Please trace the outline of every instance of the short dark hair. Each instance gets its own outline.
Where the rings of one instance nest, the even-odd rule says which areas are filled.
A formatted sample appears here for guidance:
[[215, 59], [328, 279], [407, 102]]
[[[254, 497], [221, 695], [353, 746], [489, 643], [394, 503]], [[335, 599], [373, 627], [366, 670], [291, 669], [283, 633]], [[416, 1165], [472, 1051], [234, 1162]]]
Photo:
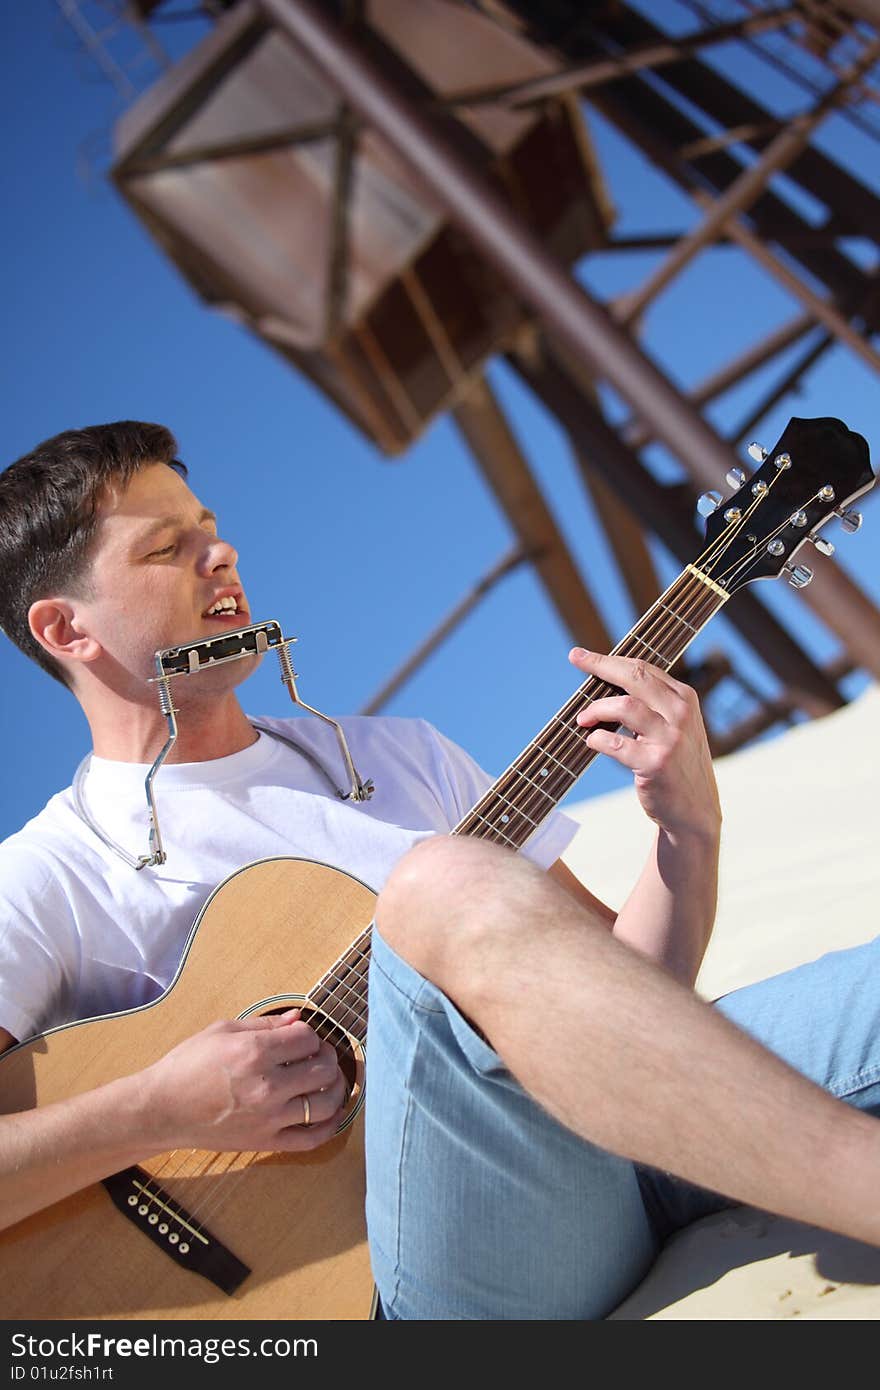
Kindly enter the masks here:
[[0, 627], [24, 653], [65, 686], [70, 685], [62, 666], [32, 637], [28, 622], [28, 609], [37, 600], [60, 591], [81, 592], [91, 545], [97, 530], [97, 508], [109, 484], [125, 485], [144, 466], [165, 462], [186, 477], [186, 468], [177, 458], [177, 440], [163, 425], [133, 421], [121, 421], [64, 432], [48, 439], [0, 473]]

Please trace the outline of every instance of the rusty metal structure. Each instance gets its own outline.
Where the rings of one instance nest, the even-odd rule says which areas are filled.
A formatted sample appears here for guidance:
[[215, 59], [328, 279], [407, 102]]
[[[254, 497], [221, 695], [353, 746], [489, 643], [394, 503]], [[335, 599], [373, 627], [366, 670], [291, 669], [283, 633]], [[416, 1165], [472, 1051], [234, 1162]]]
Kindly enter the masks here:
[[[840, 346], [876, 374], [880, 369], [880, 199], [868, 184], [830, 155], [819, 137], [828, 119], [850, 122], [880, 155], [880, 3], [876, 0], [673, 0], [661, 5], [595, 0], [188, 0], [202, 21], [190, 46], [171, 55], [162, 38], [183, 15], [181, 0], [57, 0], [60, 8], [128, 106], [117, 125], [112, 177], [125, 200], [206, 303], [231, 315], [312, 380], [385, 456], [401, 455], [439, 412], [450, 412], [518, 540], [370, 702], [376, 710], [485, 592], [515, 565], [530, 562], [573, 641], [610, 649], [601, 603], [575, 561], [485, 371], [500, 356], [560, 422], [637, 616], [661, 590], [651, 546], [656, 539], [685, 566], [697, 552], [696, 496], [723, 483], [742, 446], [830, 348]], [[838, 641], [835, 661], [821, 667], [755, 593], [740, 594], [728, 618], [776, 679], [779, 695], [762, 699], [723, 651], [681, 672], [704, 694], [733, 679], [753, 697], [748, 717], [724, 728], [707, 718], [715, 752], [729, 751], [777, 722], [825, 713], [845, 703], [842, 682], [855, 669], [880, 678], [880, 610], [832, 556], [816, 553], [812, 583], [798, 594]], [[684, 390], [643, 338], [646, 315], [697, 260], [722, 247], [747, 259], [779, 284], [791, 313], [710, 375]], [[641, 236], [617, 236], [609, 182], [588, 131], [591, 108], [691, 202], [693, 223], [678, 235], [653, 225], [647, 197]], [[621, 256], [654, 252], [651, 270], [636, 289], [600, 303], [577, 272], [593, 255]], [[802, 95], [798, 112], [785, 118], [711, 59], [735, 46]], [[712, 421], [713, 406], [734, 388], [748, 404], [738, 425], [723, 437]], [[665, 480], [653, 461], [658, 444], [678, 465], [680, 477]], [[627, 407], [625, 420], [608, 414], [606, 387]]]

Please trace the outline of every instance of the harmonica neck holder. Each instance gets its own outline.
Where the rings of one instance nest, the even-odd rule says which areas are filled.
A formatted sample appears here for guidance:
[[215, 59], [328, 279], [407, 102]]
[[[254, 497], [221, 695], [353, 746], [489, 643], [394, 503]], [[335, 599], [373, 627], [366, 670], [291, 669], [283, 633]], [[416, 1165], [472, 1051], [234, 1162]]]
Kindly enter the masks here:
[[348, 791], [336, 788], [339, 799], [364, 802], [374, 794], [372, 779], [362, 780], [354, 765], [343, 729], [339, 723], [301, 699], [296, 686], [296, 675], [291, 662], [289, 648], [297, 638], [284, 638], [280, 625], [275, 620], [253, 624], [212, 638], [198, 640], [157, 651], [155, 655], [156, 674], [151, 681], [156, 685], [161, 710], [168, 724], [168, 738], [144, 780], [150, 820], [149, 853], [140, 857], [134, 866], [139, 869], [165, 863], [167, 856], [163, 845], [154, 788], [155, 777], [178, 737], [177, 710], [173, 702], [170, 683], [174, 678], [191, 676], [217, 665], [274, 650], [278, 657], [282, 679], [294, 703], [331, 726], [335, 731], [349, 783]]

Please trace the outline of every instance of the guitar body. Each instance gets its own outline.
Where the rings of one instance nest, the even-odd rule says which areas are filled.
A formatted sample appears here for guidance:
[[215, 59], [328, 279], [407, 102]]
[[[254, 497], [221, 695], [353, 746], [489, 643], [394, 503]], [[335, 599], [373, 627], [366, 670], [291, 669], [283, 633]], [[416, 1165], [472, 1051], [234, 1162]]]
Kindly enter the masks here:
[[[374, 1313], [374, 1290], [367, 1251], [364, 1210], [363, 1051], [355, 1045], [353, 1097], [344, 1128], [326, 1145], [308, 1154], [212, 1155], [195, 1151], [155, 1157], [139, 1165], [142, 1201], [123, 1192], [120, 1212], [103, 1184], [95, 1184], [0, 1233], [0, 1270], [3, 1316], [8, 1319], [369, 1319]], [[308, 990], [371, 922], [376, 896], [346, 873], [306, 860], [274, 859], [251, 864], [224, 881], [207, 902], [193, 928], [176, 978], [159, 999], [140, 1009], [65, 1026], [24, 1043], [0, 1058], [0, 1108], [6, 1114], [61, 1100], [144, 1068], [210, 1022], [308, 1004]], [[208, 1236], [250, 1271], [227, 1293], [168, 1247], [169, 1231], [197, 1258]]]

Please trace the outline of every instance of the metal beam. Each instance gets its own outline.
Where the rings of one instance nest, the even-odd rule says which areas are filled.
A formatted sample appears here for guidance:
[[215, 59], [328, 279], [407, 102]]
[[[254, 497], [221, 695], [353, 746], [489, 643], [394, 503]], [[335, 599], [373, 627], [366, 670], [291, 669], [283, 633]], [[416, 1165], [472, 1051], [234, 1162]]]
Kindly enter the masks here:
[[804, 351], [798, 357], [783, 377], [767, 390], [736, 428], [727, 435], [731, 444], [737, 447], [747, 438], [752, 439], [754, 428], [775, 405], [792, 390], [796, 389], [801, 378], [834, 343], [833, 337], [827, 333], [823, 333]]
[[[703, 195], [698, 200], [705, 214], [701, 222], [684, 237], [642, 286], [617, 301], [613, 310], [619, 322], [630, 323], [640, 315], [652, 300], [703, 248], [717, 239], [723, 231], [735, 236], [737, 216], [752, 205], [774, 175], [789, 166], [804, 148], [819, 125], [849, 97], [854, 82], [880, 58], [880, 39], [865, 47], [864, 52], [843, 79], [820, 100], [814, 109], [790, 120], [769, 145], [755, 164], [744, 169], [724, 193], [714, 199]], [[842, 327], [848, 326], [838, 314]]]
[[[664, 78], [681, 96], [706, 113], [723, 129], [747, 123], [763, 124], [775, 115], [749, 92], [725, 78], [719, 71], [696, 58], [685, 55], [682, 61], [665, 69]], [[800, 154], [791, 168], [791, 176], [806, 190], [829, 207], [847, 208], [867, 236], [880, 237], [880, 199], [867, 185], [814, 146], [808, 146]], [[641, 13], [623, 3], [606, 9], [603, 25], [607, 37], [627, 50], [641, 43], [661, 42], [669, 36]], [[748, 142], [759, 154], [766, 143], [759, 137]], [[711, 156], [699, 166], [703, 173], [713, 167]], [[572, 0], [572, 12], [579, 10], [578, 0]], [[704, 134], [705, 130], [694, 129], [694, 138]], [[629, 88], [639, 82], [637, 78], [624, 84]], [[864, 41], [865, 36], [856, 32], [854, 36]]]
[[498, 582], [531, 557], [518, 546], [500, 559], [454, 607], [413, 653], [363, 706], [359, 712], [363, 715], [374, 714], [386, 705], [391, 698], [414, 672], [437, 648], [440, 644]]
[[[579, 468], [583, 483], [605, 532], [637, 615], [647, 611], [662, 590], [647, 541], [645, 528], [631, 508], [597, 470], [590, 467], [589, 455], [577, 433], [569, 432], [570, 444]], [[595, 406], [599, 404], [595, 386], [588, 373], [582, 369], [578, 360], [569, 358], [565, 362], [565, 369], [580, 391], [589, 397]], [[533, 360], [541, 355], [541, 339], [528, 329], [519, 336], [520, 351]]]
[[596, 59], [546, 76], [517, 83], [498, 84], [454, 92], [444, 97], [444, 105], [452, 107], [502, 103], [516, 108], [563, 93], [584, 91], [639, 71], [678, 61], [684, 56], [714, 45], [752, 34], [765, 32], [802, 17], [799, 7], [788, 5], [727, 24], [717, 25], [677, 39], [639, 45], [618, 57]]
[[[841, 218], [836, 217], [833, 224], [827, 222], [818, 227], [796, 232], [781, 227], [776, 233], [768, 222], [762, 227], [762, 235], [768, 240], [784, 241], [786, 247], [813, 248], [834, 247], [837, 241], [846, 237], [857, 237], [861, 234], [853, 221], [843, 225]], [[688, 235], [683, 231], [678, 233], [622, 235], [606, 240], [601, 247], [603, 253], [629, 253], [634, 252], [671, 250]], [[725, 231], [716, 238], [714, 245], [727, 246], [733, 241]]]
[[[711, 733], [710, 744], [713, 758], [731, 753], [779, 723], [793, 724], [797, 706], [789, 691], [771, 700], [760, 702], [759, 708], [722, 733]], [[848, 657], [842, 657], [828, 664], [824, 669], [829, 678], [837, 682], [849, 675], [854, 668]]]
[[[701, 407], [724, 393], [731, 387], [775, 356], [781, 353], [816, 326], [810, 314], [801, 314], [778, 328], [687, 392], [687, 398], [695, 407]], [[641, 422], [632, 419], [620, 426], [620, 432], [626, 443], [634, 449], [640, 449], [650, 441], [651, 435]]]
[[[681, 158], [679, 148], [700, 133], [700, 128], [670, 101], [635, 77], [591, 95], [591, 103], [658, 167], [690, 197], [708, 184], [722, 193], [742, 174], [742, 165], [722, 150], [691, 164]], [[758, 235], [776, 240], [812, 277], [828, 288], [831, 297], [839, 304], [864, 304], [870, 289], [870, 278], [834, 246], [816, 245], [810, 234], [813, 230], [801, 215], [769, 189], [763, 191], [749, 213]], [[857, 204], [842, 198], [828, 206], [851, 209], [854, 219], [858, 217]], [[804, 157], [803, 151], [796, 161], [798, 166]], [[865, 224], [863, 234], [871, 234]]]
[[762, 239], [740, 222], [732, 221], [728, 225], [728, 234], [738, 242], [820, 321], [827, 327], [834, 336], [844, 343], [876, 371], [880, 373], [880, 354], [871, 345], [866, 336], [851, 326], [844, 314], [816, 293], [777, 256], [772, 253]]
[[520, 540], [521, 547], [533, 555], [535, 571], [558, 615], [574, 641], [596, 650], [610, 650], [613, 642], [599, 611], [542, 496], [499, 404], [485, 379], [479, 379], [460, 397], [450, 412]]
[[348, 297], [350, 261], [349, 228], [350, 201], [357, 136], [356, 123], [348, 107], [344, 103], [339, 118], [334, 177], [334, 186], [330, 243], [327, 252], [324, 313], [325, 334], [328, 339], [332, 338], [344, 318]]
[[[780, 354], [815, 327], [815, 321], [812, 315], [803, 312], [782, 325], [713, 374], [706, 378], [689, 393], [689, 397], [695, 405], [702, 406], [722, 395], [731, 387], [776, 356]], [[627, 442], [635, 443], [634, 439]]]
[[[851, 662], [880, 679], [880, 609], [837, 563], [814, 550], [809, 560], [815, 576], [807, 589], [798, 591], [798, 596], [840, 640]], [[602, 418], [595, 410], [592, 422], [596, 438], [590, 441], [591, 458], [597, 445], [605, 468], [612, 459], [610, 482], [632, 490], [632, 505], [646, 526], [655, 530], [684, 564], [689, 532], [695, 534], [686, 511], [679, 515], [687, 530], [676, 525], [668, 537], [664, 530], [671, 501]], [[803, 690], [806, 671], [798, 662], [805, 655], [785, 630], [775, 622], [751, 593], [740, 593], [726, 615], [738, 626], [738, 611], [746, 601], [764, 615], [763, 624], [749, 614], [743, 631], [760, 655], [785, 683]], [[560, 418], [578, 422], [578, 402], [586, 409], [589, 402], [575, 380], [565, 381], [563, 367], [551, 346], [544, 360], [557, 368], [555, 374], [545, 375], [543, 389], [552, 389], [555, 405], [549, 402]], [[773, 644], [781, 640], [788, 645], [787, 663], [793, 673], [800, 670], [801, 676], [789, 680], [773, 662]], [[590, 426], [590, 416], [583, 417], [585, 439]], [[812, 672], [820, 670], [810, 662]]]
[[152, 155], [135, 156], [126, 164], [126, 175], [131, 176], [184, 168], [197, 164], [244, 158], [294, 147], [299, 145], [339, 137], [339, 121], [334, 119], [289, 127], [283, 130], [236, 138], [200, 146], [193, 146], [181, 151], [168, 150]]
[[571, 445], [579, 466], [584, 485], [604, 530], [632, 603], [636, 616], [646, 612], [662, 590], [646, 539], [645, 531], [633, 514], [602, 476], [589, 467], [589, 455], [577, 439], [571, 439]]

